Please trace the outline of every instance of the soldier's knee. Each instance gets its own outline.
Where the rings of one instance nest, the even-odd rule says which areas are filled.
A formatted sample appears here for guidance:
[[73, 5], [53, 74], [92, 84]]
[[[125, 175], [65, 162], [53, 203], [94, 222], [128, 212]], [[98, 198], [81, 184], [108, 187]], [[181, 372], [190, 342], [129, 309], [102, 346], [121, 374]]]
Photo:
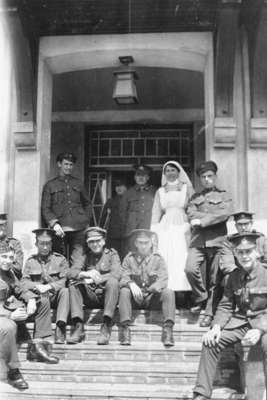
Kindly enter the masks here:
[[131, 296], [131, 292], [129, 288], [125, 287], [124, 287], [120, 289], [120, 299], [130, 298]]
[[112, 277], [108, 279], [105, 286], [107, 287], [105, 288], [112, 288], [117, 289], [119, 287], [119, 283], [117, 279]]
[[17, 324], [12, 320], [8, 318], [1, 318], [0, 329], [1, 334], [7, 335], [16, 335], [17, 329]]

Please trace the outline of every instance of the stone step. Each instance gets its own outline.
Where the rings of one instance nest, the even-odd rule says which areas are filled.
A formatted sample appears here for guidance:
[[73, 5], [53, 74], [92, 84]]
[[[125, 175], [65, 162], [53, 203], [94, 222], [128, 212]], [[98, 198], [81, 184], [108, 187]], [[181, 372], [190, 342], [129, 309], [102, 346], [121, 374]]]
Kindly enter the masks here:
[[[161, 325], [153, 324], [143, 324], [139, 323], [131, 326], [131, 332], [132, 342], [150, 342], [148, 341], [157, 342], [161, 342], [161, 337], [162, 329]], [[207, 330], [207, 328], [202, 328], [197, 325], [181, 324], [175, 324], [174, 329], [174, 337], [176, 342], [181, 341], [200, 342], [203, 335]], [[85, 324], [85, 341], [96, 341], [99, 333], [100, 328], [100, 324]], [[119, 343], [119, 337], [120, 327], [115, 324], [112, 329], [111, 338], [111, 342]], [[32, 333], [33, 330], [33, 323], [26, 324]], [[71, 327], [69, 325], [67, 328], [67, 337], [70, 333]], [[53, 324], [53, 329], [55, 329], [55, 324]]]
[[[174, 347], [168, 348], [164, 347], [160, 342], [136, 342], [129, 346], [122, 346], [117, 343], [111, 343], [105, 346], [100, 346], [93, 342], [83, 342], [75, 345], [70, 345], [66, 344], [62, 345], [53, 344], [53, 353], [58, 356], [62, 360], [101, 360], [106, 361], [110, 360], [119, 361], [159, 361], [166, 362], [189, 361], [194, 361], [198, 362], [200, 354], [201, 346], [201, 342], [177, 342]], [[27, 345], [23, 344], [20, 348], [20, 360], [23, 361], [26, 359], [26, 355]]]
[[[54, 365], [27, 361], [23, 361], [21, 365], [21, 369], [26, 378], [30, 381], [66, 381], [94, 383], [118, 383], [159, 384], [194, 384], [198, 367], [198, 362], [165, 362], [155, 361], [151, 362], [145, 361], [103, 361], [98, 361], [97, 360], [61, 360], [59, 364]], [[223, 373], [215, 380], [219, 382], [220, 386], [225, 385], [233, 387], [232, 384], [236, 378], [236, 365], [228, 360], [227, 363], [227, 369], [225, 368]]]
[[[150, 385], [136, 384], [123, 384], [95, 383], [91, 384], [80, 382], [63, 382], [50, 381], [34, 382], [32, 381], [28, 390], [20, 392], [9, 385], [5, 383], [0, 383], [0, 388], [1, 400], [112, 400], [187, 400], [192, 398], [192, 385], [167, 385], [154, 384]], [[217, 388], [213, 391], [212, 400], [244, 400], [246, 396], [238, 393], [234, 390], [226, 388]]]

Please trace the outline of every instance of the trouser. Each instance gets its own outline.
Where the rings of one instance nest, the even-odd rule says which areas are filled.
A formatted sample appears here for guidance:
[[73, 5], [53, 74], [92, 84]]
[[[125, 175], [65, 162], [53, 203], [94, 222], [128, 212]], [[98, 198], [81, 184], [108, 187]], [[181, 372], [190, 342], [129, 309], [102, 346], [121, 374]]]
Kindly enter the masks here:
[[[188, 255], [186, 263], [185, 272], [192, 289], [193, 296], [196, 304], [202, 303], [203, 301], [207, 300], [205, 315], [213, 316], [214, 306], [217, 302], [215, 297], [217, 296], [216, 288], [218, 265], [218, 263], [213, 261], [219, 248], [215, 247], [205, 247], [201, 248], [189, 248]], [[201, 264], [206, 260], [206, 283], [203, 279], [203, 276], [201, 272]]]
[[103, 293], [99, 294], [90, 288], [90, 287], [83, 284], [76, 285], [72, 285], [69, 287], [70, 299], [70, 310], [72, 319], [78, 319], [83, 321], [84, 317], [83, 308], [83, 304], [89, 308], [103, 307], [104, 311], [103, 315], [110, 318], [113, 318], [116, 306], [118, 301], [119, 291], [119, 283], [117, 279], [111, 277], [106, 281]]
[[[195, 387], [193, 392], [201, 394], [209, 398], [211, 396], [213, 383], [215, 376], [217, 363], [219, 359], [221, 351], [230, 345], [238, 342], [242, 340], [246, 333], [252, 327], [248, 324], [247, 324], [233, 330], [223, 330], [219, 342], [217, 346], [210, 347], [203, 345], [201, 355], [198, 371], [197, 379]], [[265, 380], [266, 378], [266, 368], [267, 346], [267, 334], [264, 334], [261, 339], [261, 344], [264, 356], [265, 372]]]
[[34, 333], [33, 335], [34, 339], [40, 339], [52, 336], [51, 308], [55, 308], [57, 310], [56, 315], [56, 322], [61, 321], [67, 323], [67, 320], [70, 308], [69, 299], [69, 292], [68, 288], [61, 288], [57, 293], [50, 297], [46, 295], [41, 295], [40, 299], [37, 302], [37, 308], [36, 313], [29, 319], [34, 321]]
[[17, 324], [12, 320], [4, 316], [0, 316], [0, 359], [3, 359], [7, 365], [9, 369], [19, 368], [20, 364], [18, 356], [16, 339], [17, 329]]
[[77, 250], [82, 250], [84, 243], [84, 230], [78, 230], [76, 231], [69, 231], [65, 232], [65, 234], [64, 238], [61, 238], [55, 235], [55, 238], [53, 242], [53, 251], [57, 252], [63, 255], [68, 259], [70, 259], [73, 252]]
[[175, 297], [174, 292], [170, 289], [166, 288], [160, 293], [152, 293], [147, 296], [141, 304], [137, 304], [134, 300], [131, 291], [128, 287], [125, 287], [120, 290], [119, 306], [120, 322], [123, 323], [131, 321], [132, 315], [132, 309], [134, 308], [157, 309], [161, 307], [163, 315], [164, 322], [169, 321], [175, 322]]
[[61, 321], [65, 323], [67, 323], [67, 321], [70, 309], [69, 290], [68, 288], [61, 288], [56, 294], [51, 297], [50, 298], [50, 303], [52, 308], [57, 310], [56, 311], [56, 322]]

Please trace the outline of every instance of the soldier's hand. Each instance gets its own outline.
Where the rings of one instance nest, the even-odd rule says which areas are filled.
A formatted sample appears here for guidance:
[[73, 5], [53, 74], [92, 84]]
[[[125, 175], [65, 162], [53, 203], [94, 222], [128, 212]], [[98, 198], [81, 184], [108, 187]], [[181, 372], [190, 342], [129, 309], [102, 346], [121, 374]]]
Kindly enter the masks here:
[[143, 295], [141, 290], [138, 285], [134, 282], [131, 282], [129, 285], [131, 291], [135, 301], [139, 304], [141, 304], [143, 301]]
[[256, 344], [259, 340], [261, 338], [262, 332], [258, 329], [251, 329], [247, 331], [247, 332], [241, 341], [243, 345], [247, 345], [252, 346]]
[[34, 314], [36, 310], [37, 306], [36, 304], [36, 300], [33, 298], [29, 300], [27, 306], [27, 314], [30, 315]]
[[51, 286], [48, 284], [37, 284], [35, 287], [36, 291], [41, 294], [43, 294], [47, 292], [51, 289]]
[[65, 234], [60, 224], [58, 223], [56, 223], [53, 227], [54, 232], [55, 230], [56, 235], [62, 238], [66, 235]]
[[93, 279], [93, 280], [96, 285], [102, 282], [101, 274], [95, 269], [92, 270], [88, 271], [88, 277], [92, 279]]
[[192, 219], [190, 222], [190, 223], [192, 227], [199, 226], [201, 225], [201, 223], [200, 219]]
[[28, 316], [25, 307], [20, 307], [13, 311], [10, 316], [13, 321], [22, 321], [26, 320]]
[[221, 330], [219, 325], [214, 325], [214, 327], [210, 330], [204, 334], [203, 339], [203, 344], [209, 347], [212, 347], [219, 343], [220, 338], [221, 334]]

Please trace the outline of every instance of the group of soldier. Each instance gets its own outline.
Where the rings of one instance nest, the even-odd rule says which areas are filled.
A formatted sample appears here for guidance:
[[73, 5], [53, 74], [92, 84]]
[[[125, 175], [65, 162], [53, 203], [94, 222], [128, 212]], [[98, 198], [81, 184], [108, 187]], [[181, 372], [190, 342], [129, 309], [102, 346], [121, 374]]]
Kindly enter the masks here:
[[[123, 205], [127, 204], [127, 232], [117, 237], [118, 252], [106, 245], [112, 239], [103, 228], [95, 226], [88, 227], [90, 216], [90, 202], [81, 181], [71, 175], [76, 159], [72, 153], [63, 153], [56, 158], [59, 174], [44, 186], [42, 198], [42, 216], [47, 228], [35, 229], [37, 253], [26, 260], [23, 268], [23, 251], [18, 241], [8, 237], [6, 232], [7, 216], [3, 213], [0, 218], [0, 358], [5, 360], [8, 371], [8, 381], [18, 389], [26, 389], [28, 385], [20, 372], [16, 343], [27, 340], [29, 344], [27, 356], [29, 360], [57, 364], [59, 360], [52, 352], [52, 340], [51, 308], [56, 309], [56, 327], [54, 341], [59, 344], [67, 342], [74, 344], [84, 340], [84, 306], [91, 308], [103, 307], [103, 321], [97, 341], [99, 345], [109, 344], [115, 311], [118, 304], [121, 330], [120, 345], [131, 345], [130, 327], [133, 308], [161, 308], [163, 313], [163, 324], [162, 341], [165, 346], [174, 346], [173, 331], [175, 316], [175, 294], [168, 286], [168, 268], [163, 258], [155, 249], [154, 233], [149, 230], [154, 191], [149, 182], [149, 169], [145, 166], [137, 166], [135, 174], [136, 185], [124, 193]], [[228, 193], [216, 187], [217, 167], [212, 160], [201, 164], [197, 170], [203, 189], [191, 197], [186, 209], [191, 229], [191, 239], [185, 272], [192, 288], [193, 299], [192, 312], [203, 312], [202, 326], [211, 326], [210, 330], [205, 334], [197, 381], [192, 398], [199, 400], [210, 399], [213, 380], [220, 351], [229, 344], [242, 340], [249, 344], [254, 344], [261, 340], [263, 351], [267, 354], [267, 295], [267, 270], [264, 264], [267, 252], [266, 236], [253, 230], [253, 214], [242, 210], [232, 214], [232, 202]], [[231, 214], [234, 218], [237, 234], [227, 236], [226, 223]], [[29, 320], [34, 322], [33, 339], [29, 335], [26, 324]], [[66, 326], [69, 320], [72, 325], [71, 333], [66, 340]]]

